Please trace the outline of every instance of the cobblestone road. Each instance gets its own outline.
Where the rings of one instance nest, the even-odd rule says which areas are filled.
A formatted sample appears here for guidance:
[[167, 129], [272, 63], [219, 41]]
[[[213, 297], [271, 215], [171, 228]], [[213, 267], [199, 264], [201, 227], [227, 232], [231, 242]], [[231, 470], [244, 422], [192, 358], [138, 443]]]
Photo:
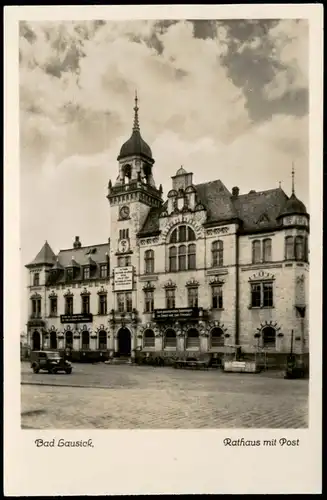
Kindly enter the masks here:
[[281, 374], [270, 373], [258, 374], [229, 374], [216, 370], [201, 371], [139, 366], [97, 364], [99, 365], [75, 364], [72, 375], [59, 374], [51, 375], [46, 373], [33, 374], [28, 363], [22, 363], [21, 409], [22, 415], [22, 428], [45, 429], [152, 429], [231, 428], [304, 428], [308, 426], [308, 380], [284, 380]]

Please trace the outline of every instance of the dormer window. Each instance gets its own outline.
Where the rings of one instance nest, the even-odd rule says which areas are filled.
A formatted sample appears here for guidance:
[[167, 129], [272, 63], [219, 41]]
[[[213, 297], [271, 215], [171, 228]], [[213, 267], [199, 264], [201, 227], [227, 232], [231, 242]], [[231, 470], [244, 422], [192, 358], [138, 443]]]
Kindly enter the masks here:
[[90, 267], [84, 267], [83, 270], [83, 279], [86, 280], [90, 279]]
[[73, 280], [74, 276], [73, 268], [69, 268], [67, 269], [66, 270], [66, 281], [70, 281]]
[[100, 278], [107, 278], [108, 274], [108, 265], [106, 264], [101, 264], [100, 267]]

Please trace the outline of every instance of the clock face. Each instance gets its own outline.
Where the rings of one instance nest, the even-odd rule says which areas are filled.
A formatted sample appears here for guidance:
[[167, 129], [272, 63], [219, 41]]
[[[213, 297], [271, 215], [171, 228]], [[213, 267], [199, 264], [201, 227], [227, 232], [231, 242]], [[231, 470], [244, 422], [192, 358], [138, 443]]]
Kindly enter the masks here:
[[127, 206], [123, 206], [120, 210], [120, 217], [123, 219], [127, 219], [129, 217], [130, 211], [129, 207]]
[[123, 239], [119, 241], [118, 246], [119, 252], [124, 253], [124, 252], [128, 252], [129, 248], [129, 241], [127, 239]]

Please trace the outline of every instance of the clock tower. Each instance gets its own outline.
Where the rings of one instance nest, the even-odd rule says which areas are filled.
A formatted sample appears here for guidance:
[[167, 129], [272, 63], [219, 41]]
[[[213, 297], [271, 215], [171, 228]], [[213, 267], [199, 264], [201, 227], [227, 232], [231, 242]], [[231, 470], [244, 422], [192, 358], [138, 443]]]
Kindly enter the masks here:
[[154, 208], [159, 208], [162, 204], [162, 187], [157, 188], [153, 176], [153, 166], [155, 162], [153, 158], [151, 149], [141, 136], [138, 113], [138, 98], [135, 94], [134, 121], [131, 136], [121, 147], [118, 157], [118, 175], [114, 183], [109, 180], [107, 197], [110, 205], [111, 234], [110, 241], [110, 259], [113, 267], [120, 266], [133, 266], [138, 271], [137, 267], [138, 261], [137, 235], [144, 223], [150, 210]]

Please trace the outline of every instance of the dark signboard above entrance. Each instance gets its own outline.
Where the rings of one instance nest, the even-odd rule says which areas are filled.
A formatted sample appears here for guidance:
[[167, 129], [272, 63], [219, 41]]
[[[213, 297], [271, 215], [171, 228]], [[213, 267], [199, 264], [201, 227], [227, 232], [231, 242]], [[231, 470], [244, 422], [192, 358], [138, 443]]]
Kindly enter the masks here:
[[173, 320], [173, 319], [177, 320], [190, 319], [199, 319], [199, 308], [178, 308], [174, 309], [154, 309], [154, 320], [161, 321]]
[[60, 317], [61, 323], [83, 323], [92, 322], [93, 320], [93, 315], [91, 314], [74, 314], [72, 315], [61, 315]]

